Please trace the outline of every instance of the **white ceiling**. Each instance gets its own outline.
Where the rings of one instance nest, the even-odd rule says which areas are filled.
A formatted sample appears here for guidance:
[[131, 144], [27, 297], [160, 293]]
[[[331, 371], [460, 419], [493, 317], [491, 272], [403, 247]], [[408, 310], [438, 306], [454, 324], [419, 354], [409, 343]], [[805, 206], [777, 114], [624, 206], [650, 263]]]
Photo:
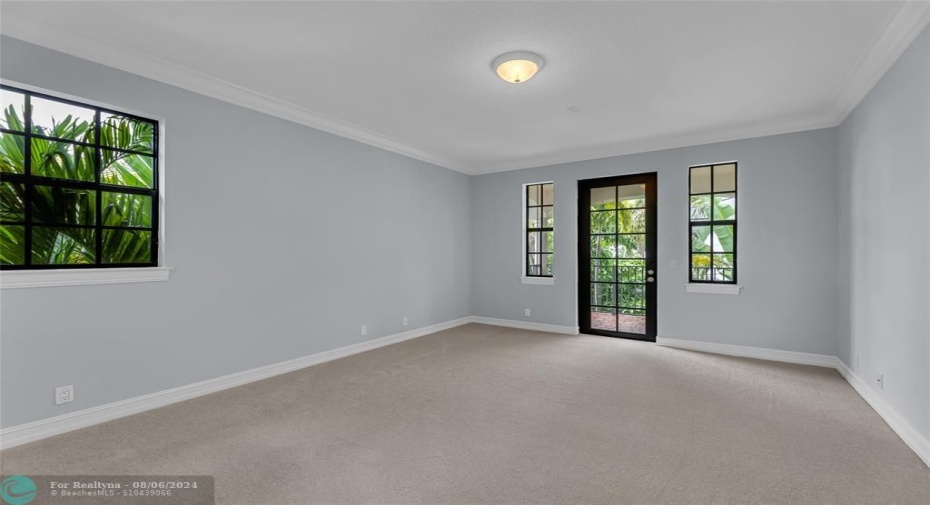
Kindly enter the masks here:
[[[194, 2], [3, 2], [0, 28], [5, 34], [120, 68], [467, 173], [482, 173], [831, 126], [840, 122], [930, 20], [930, 2], [368, 2], [253, 2], [242, 3]], [[544, 56], [547, 65], [534, 79], [518, 86], [503, 82], [489, 69], [492, 58], [511, 50], [531, 50]]]

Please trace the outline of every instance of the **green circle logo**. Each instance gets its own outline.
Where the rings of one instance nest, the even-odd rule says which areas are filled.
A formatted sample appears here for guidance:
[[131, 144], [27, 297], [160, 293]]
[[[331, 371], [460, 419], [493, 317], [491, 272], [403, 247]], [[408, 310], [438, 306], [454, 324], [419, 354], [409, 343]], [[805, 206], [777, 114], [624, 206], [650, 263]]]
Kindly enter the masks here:
[[35, 500], [37, 489], [33, 480], [28, 477], [21, 475], [13, 475], [3, 480], [0, 484], [0, 496], [8, 505], [25, 505]]

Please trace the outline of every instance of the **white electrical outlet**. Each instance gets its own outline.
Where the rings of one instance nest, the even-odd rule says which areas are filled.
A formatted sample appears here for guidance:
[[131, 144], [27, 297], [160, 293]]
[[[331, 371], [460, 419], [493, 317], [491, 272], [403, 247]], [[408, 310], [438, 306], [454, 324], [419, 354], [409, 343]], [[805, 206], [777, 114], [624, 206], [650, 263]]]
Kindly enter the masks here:
[[408, 318], [406, 317], [405, 316], [402, 320], [402, 324], [404, 327], [408, 326]]
[[525, 317], [531, 317], [531, 309], [527, 308], [526, 307], [524, 313]]
[[368, 331], [367, 328], [367, 326], [361, 326], [361, 336], [366, 336]]
[[878, 377], [877, 381], [879, 384], [880, 389], [884, 389], [884, 378], [883, 374], [879, 374]]
[[72, 384], [67, 386], [63, 386], [55, 389], [55, 401], [56, 405], [59, 405], [72, 402], [74, 401], [74, 388]]

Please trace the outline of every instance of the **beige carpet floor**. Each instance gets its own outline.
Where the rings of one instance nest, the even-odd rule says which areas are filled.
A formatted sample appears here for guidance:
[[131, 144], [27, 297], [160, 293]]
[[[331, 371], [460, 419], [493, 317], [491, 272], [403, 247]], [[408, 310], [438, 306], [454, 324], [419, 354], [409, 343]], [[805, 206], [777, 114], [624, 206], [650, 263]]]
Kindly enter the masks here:
[[32, 474], [214, 474], [219, 504], [475, 504], [492, 503], [511, 504], [922, 504], [930, 504], [930, 471], [834, 370], [704, 354], [609, 338], [558, 335], [477, 325], [469, 325], [4, 451], [1, 472]]

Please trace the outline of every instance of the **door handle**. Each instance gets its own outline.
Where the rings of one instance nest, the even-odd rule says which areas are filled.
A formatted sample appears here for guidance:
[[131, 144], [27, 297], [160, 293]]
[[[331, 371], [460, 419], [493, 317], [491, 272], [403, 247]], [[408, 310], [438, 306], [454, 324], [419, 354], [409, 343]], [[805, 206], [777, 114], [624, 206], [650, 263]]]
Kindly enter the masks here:
[[645, 280], [649, 283], [653, 283], [654, 281], [654, 277], [649, 277]]
[[655, 274], [654, 270], [650, 269], [646, 271], [648, 275], [653, 275]]

